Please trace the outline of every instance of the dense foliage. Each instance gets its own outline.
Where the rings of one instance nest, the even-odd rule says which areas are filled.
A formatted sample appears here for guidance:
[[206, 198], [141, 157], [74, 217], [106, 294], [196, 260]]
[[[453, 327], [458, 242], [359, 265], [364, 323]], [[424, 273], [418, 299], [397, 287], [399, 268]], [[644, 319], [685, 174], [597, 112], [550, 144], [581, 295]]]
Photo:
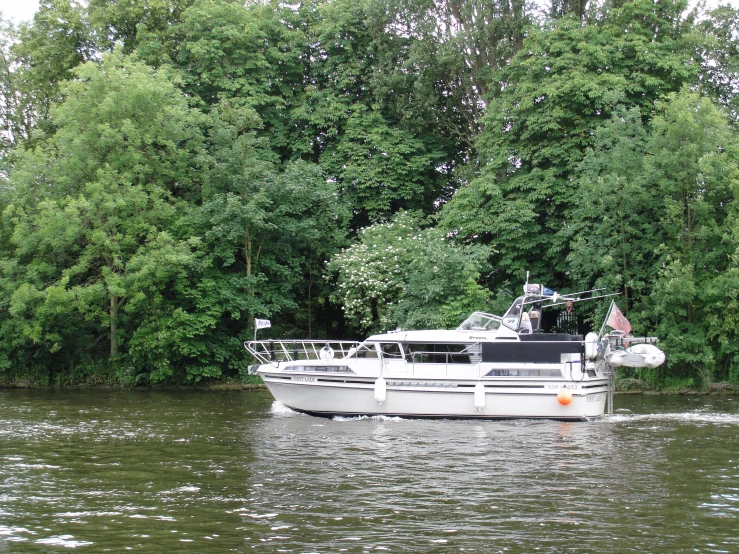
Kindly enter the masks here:
[[377, 328], [390, 329], [397, 326], [445, 328], [456, 325], [472, 311], [489, 309], [489, 297], [478, 283], [487, 252], [486, 248], [475, 245], [456, 245], [435, 228], [423, 228], [420, 219], [406, 212], [400, 212], [389, 222], [376, 224], [361, 231], [356, 244], [334, 256], [327, 269], [336, 275], [338, 287], [330, 296], [334, 301], [343, 305], [345, 316], [356, 323], [362, 331], [371, 331]]
[[[739, 142], [739, 11], [725, 5], [707, 13], [690, 11], [685, 0], [552, 1], [546, 4], [514, 0], [318, 0], [286, 4], [274, 1], [184, 0], [43, 0], [33, 21], [16, 27], [4, 21], [0, 30], [0, 381], [25, 379], [44, 384], [109, 382], [121, 384], [184, 383], [243, 376], [249, 361], [240, 343], [254, 334], [253, 318], [270, 318], [274, 326], [260, 336], [352, 338], [385, 328], [453, 327], [472, 309], [500, 312], [530, 270], [533, 280], [561, 290], [603, 287], [623, 293], [620, 303], [638, 332], [660, 335], [669, 358], [665, 367], [632, 373], [652, 385], [704, 386], [715, 381], [739, 382]], [[604, 305], [579, 314], [596, 327], [603, 318]]]

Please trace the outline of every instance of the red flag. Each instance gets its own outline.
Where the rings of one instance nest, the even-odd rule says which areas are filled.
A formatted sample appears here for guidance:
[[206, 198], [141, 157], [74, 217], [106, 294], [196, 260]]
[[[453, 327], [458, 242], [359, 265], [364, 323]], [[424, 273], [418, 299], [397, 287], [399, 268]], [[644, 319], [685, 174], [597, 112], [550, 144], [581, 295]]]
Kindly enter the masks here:
[[613, 303], [611, 309], [609, 316], [605, 324], [616, 330], [622, 331], [627, 336], [631, 331], [631, 324], [622, 313], [615, 303]]

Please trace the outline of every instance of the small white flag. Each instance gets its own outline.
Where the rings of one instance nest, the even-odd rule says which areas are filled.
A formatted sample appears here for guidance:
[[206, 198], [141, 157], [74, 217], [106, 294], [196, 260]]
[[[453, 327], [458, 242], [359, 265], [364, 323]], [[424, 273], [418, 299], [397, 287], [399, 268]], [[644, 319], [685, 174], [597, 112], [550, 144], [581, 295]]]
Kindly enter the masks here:
[[270, 328], [271, 324], [270, 320], [262, 319], [255, 319], [255, 328], [257, 329]]

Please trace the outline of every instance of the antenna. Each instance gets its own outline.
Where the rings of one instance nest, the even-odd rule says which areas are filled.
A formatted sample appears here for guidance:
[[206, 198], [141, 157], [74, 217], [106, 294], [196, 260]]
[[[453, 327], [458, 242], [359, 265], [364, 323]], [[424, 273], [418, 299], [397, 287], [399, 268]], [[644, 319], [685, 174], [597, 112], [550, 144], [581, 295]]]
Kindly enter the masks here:
[[621, 293], [616, 293], [606, 294], [584, 298], [573, 296], [578, 294], [582, 294], [590, 292], [596, 292], [605, 289], [594, 289], [591, 291], [585, 291], [577, 293], [571, 293], [564, 295], [558, 295], [554, 297], [550, 296], [536, 295], [528, 295], [534, 298], [534, 300], [528, 300], [522, 303], [523, 306], [549, 300], [551, 304], [544, 304], [543, 307], [549, 307], [563, 305], [567, 302], [579, 302], [621, 295]]

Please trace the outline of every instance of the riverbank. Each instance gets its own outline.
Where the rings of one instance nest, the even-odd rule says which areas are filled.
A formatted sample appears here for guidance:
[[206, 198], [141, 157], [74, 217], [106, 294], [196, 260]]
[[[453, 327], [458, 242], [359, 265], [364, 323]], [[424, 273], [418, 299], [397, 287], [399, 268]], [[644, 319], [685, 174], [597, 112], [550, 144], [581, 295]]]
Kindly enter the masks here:
[[665, 390], [617, 390], [613, 393], [616, 395], [652, 395], [656, 396], [663, 395], [670, 395], [674, 396], [683, 395], [716, 395], [720, 396], [729, 395], [739, 395], [739, 390], [733, 388], [704, 390], [687, 389], [673, 390], [675, 389]]
[[719, 382], [709, 383], [707, 387], [703, 388], [696, 388], [688, 386], [677, 386], [657, 388], [651, 388], [643, 381], [631, 378], [617, 379], [615, 385], [615, 394], [628, 395], [693, 395], [739, 395], [739, 386], [726, 382]]
[[266, 389], [266, 385], [262, 383], [251, 383], [229, 382], [188, 385], [158, 385], [127, 387], [109, 384], [86, 384], [50, 386], [35, 384], [29, 381], [20, 380], [13, 382], [0, 382], [0, 389], [28, 389], [51, 390], [135, 390], [147, 391], [152, 390], [162, 391], [173, 390], [182, 391], [186, 390], [201, 391], [246, 391], [262, 389]]

